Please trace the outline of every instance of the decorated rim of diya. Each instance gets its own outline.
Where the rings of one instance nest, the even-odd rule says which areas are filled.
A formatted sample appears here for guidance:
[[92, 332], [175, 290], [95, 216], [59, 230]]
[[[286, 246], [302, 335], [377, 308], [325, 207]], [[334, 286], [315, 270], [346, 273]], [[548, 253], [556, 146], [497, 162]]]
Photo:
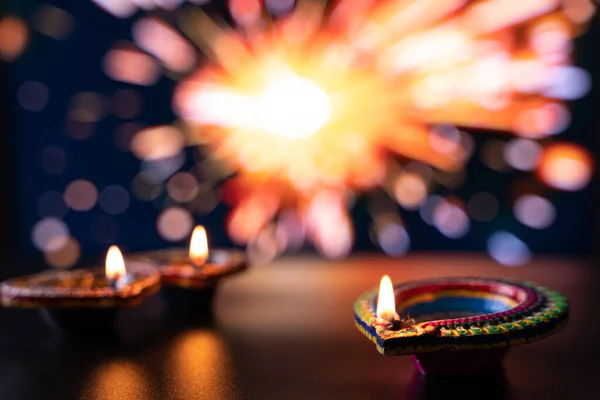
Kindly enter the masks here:
[[241, 272], [247, 268], [247, 260], [244, 252], [240, 250], [228, 249], [210, 249], [210, 253], [207, 260], [201, 265], [195, 265], [190, 261], [187, 250], [183, 248], [173, 248], [169, 249], [147, 252], [134, 257], [134, 259], [148, 264], [155, 268], [160, 274], [163, 286], [174, 286], [184, 288], [197, 289], [201, 289], [214, 286], [221, 278]]
[[[379, 352], [389, 356], [430, 353], [446, 350], [479, 350], [510, 347], [540, 340], [561, 330], [567, 324], [568, 310], [568, 300], [556, 291], [529, 283], [501, 279], [479, 278], [441, 278], [394, 285], [393, 289], [397, 313], [407, 316], [407, 320], [400, 319], [399, 325], [381, 323], [381, 319], [377, 317], [378, 288], [366, 292], [358, 298], [354, 305], [355, 324], [359, 330], [375, 343]], [[434, 316], [421, 322], [410, 319], [409, 314], [416, 315]], [[453, 311], [463, 313], [459, 318], [443, 318]], [[435, 318], [436, 311], [440, 318]]]
[[127, 284], [120, 287], [113, 286], [105, 275], [105, 269], [101, 267], [66, 271], [49, 271], [20, 277], [7, 280], [0, 285], [1, 301], [3, 306], [17, 308], [104, 308], [136, 306], [145, 298], [157, 292], [160, 288], [160, 275], [152, 268], [134, 263], [129, 263], [127, 273]]

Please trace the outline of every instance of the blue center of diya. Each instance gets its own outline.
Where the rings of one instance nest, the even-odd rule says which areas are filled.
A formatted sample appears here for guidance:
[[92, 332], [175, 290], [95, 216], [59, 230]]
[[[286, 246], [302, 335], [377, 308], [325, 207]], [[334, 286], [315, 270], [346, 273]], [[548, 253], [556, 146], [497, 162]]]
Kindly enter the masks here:
[[434, 299], [431, 301], [421, 302], [406, 307], [400, 310], [401, 315], [405, 316], [408, 314], [419, 322], [443, 319], [461, 318], [506, 311], [511, 308], [511, 303], [501, 298], [490, 299], [471, 297], [448, 296]]

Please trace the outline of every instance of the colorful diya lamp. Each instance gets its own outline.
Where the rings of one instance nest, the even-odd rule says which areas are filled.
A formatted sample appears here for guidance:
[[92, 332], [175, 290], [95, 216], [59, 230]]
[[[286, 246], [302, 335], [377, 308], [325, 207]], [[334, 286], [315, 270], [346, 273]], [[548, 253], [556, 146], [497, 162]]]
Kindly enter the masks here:
[[[411, 355], [419, 372], [429, 375], [461, 375], [482, 373], [498, 368], [509, 347], [537, 341], [557, 332], [567, 324], [568, 305], [566, 298], [554, 291], [528, 283], [486, 278], [449, 278], [419, 281], [394, 285], [386, 274], [381, 281], [380, 288], [369, 291], [360, 296], [354, 305], [355, 323], [359, 330], [375, 343], [379, 352], [387, 356]], [[398, 315], [406, 315], [405, 320]]]
[[242, 271], [247, 267], [246, 257], [242, 251], [235, 250], [209, 249], [206, 231], [203, 226], [197, 226], [194, 230], [190, 242], [189, 249], [177, 248], [144, 253], [134, 256], [133, 259], [154, 267], [160, 274], [163, 287], [162, 292], [170, 308], [170, 315], [185, 314], [190, 312], [204, 315], [211, 310], [212, 301], [216, 292], [218, 284], [223, 278]]
[[138, 263], [129, 263], [127, 269], [119, 247], [113, 246], [108, 250], [104, 269], [98, 267], [65, 271], [51, 271], [7, 280], [1, 284], [1, 300], [4, 307], [29, 309], [36, 308], [46, 312], [63, 332], [69, 334], [83, 333], [93, 335], [99, 334], [104, 335], [108, 332], [115, 332], [116, 321], [119, 309], [137, 306], [146, 298], [156, 293], [160, 288], [160, 276], [154, 269], [146, 267]]

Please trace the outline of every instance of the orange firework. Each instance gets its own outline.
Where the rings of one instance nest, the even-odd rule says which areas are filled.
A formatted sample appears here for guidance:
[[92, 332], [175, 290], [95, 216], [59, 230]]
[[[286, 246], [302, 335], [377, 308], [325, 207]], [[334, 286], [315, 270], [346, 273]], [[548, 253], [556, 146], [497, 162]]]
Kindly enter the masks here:
[[[328, 256], [343, 256], [352, 244], [352, 226], [346, 210], [355, 193], [382, 186], [405, 208], [416, 209], [426, 200], [431, 179], [429, 166], [439, 171], [460, 171], [470, 154], [470, 137], [456, 126], [506, 131], [535, 141], [558, 133], [568, 126], [569, 113], [562, 101], [582, 97], [589, 86], [589, 75], [570, 64], [572, 38], [580, 33], [595, 10], [590, 0], [387, 0], [339, 0], [327, 8], [321, 1], [297, 1], [292, 11], [273, 21], [266, 12], [294, 2], [247, 0], [230, 0], [229, 7], [237, 29], [220, 26], [197, 8], [186, 10], [181, 27], [211, 60], [189, 75], [197, 56], [175, 30], [155, 18], [145, 18], [134, 25], [134, 39], [139, 47], [156, 57], [172, 76], [183, 77], [174, 94], [174, 109], [189, 126], [188, 145], [199, 145], [235, 175], [222, 189], [233, 208], [228, 227], [233, 240], [244, 243], [269, 243], [274, 253], [289, 245], [294, 232], [302, 231]], [[142, 132], [155, 143], [140, 144], [138, 151], [151, 157], [171, 155], [174, 140], [161, 147], [166, 128]], [[553, 183], [551, 163], [545, 160], [539, 174], [545, 182]], [[131, 75], [127, 68], [112, 68], [108, 59], [107, 66], [117, 80]], [[448, 221], [462, 219], [462, 207], [447, 207]], [[150, 82], [152, 77], [136, 77], [138, 82]], [[417, 160], [418, 164], [407, 165], [406, 160]], [[120, 58], [130, 54], [119, 49]]]

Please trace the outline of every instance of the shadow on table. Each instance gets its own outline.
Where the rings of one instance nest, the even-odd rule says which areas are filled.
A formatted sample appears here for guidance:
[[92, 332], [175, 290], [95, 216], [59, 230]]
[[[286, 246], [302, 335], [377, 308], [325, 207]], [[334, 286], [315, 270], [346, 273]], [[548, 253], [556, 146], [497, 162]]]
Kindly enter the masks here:
[[409, 385], [408, 393], [407, 397], [411, 400], [432, 399], [445, 399], [456, 396], [465, 396], [477, 398], [486, 398], [486, 400], [492, 400], [496, 399], [501, 400], [513, 398], [505, 372], [502, 367], [489, 373], [475, 376], [455, 377], [428, 377], [416, 372]]

